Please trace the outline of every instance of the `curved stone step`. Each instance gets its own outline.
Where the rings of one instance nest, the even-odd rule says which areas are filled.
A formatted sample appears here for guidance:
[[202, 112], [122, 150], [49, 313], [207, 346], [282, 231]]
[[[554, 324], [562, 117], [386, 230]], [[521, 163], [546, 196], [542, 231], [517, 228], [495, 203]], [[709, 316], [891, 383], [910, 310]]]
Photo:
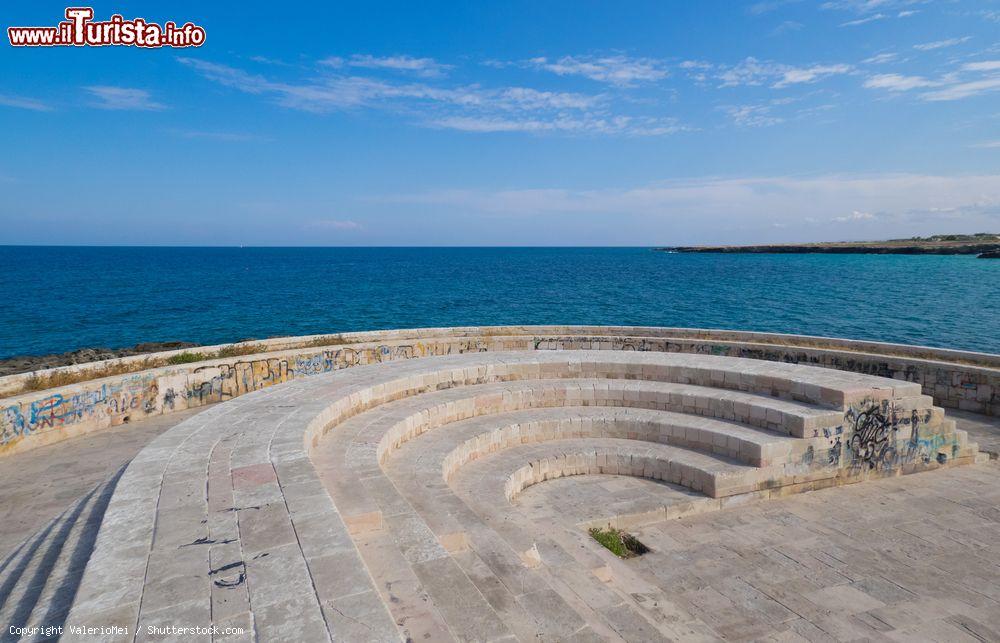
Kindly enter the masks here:
[[798, 437], [817, 437], [822, 434], [828, 435], [843, 424], [843, 412], [814, 405], [745, 392], [670, 382], [581, 378], [526, 380], [473, 385], [447, 389], [392, 402], [392, 413], [403, 415], [408, 408], [412, 413], [399, 421], [380, 446], [379, 456], [384, 459], [387, 447], [396, 446], [428, 427], [476, 415], [542, 407], [571, 406], [606, 406], [653, 409], [686, 413], [737, 422]]
[[507, 467], [510, 463], [520, 461], [525, 463], [509, 473], [503, 481], [504, 497], [511, 502], [527, 487], [552, 479], [576, 475], [598, 474], [628, 476], [663, 481], [704, 493], [710, 497], [718, 497], [715, 487], [723, 485], [722, 479], [739, 480], [756, 476], [759, 469], [736, 463], [728, 459], [680, 447], [658, 444], [638, 444], [632, 440], [580, 438], [532, 445], [498, 460], [499, 467], [489, 467], [491, 472]]
[[471, 461], [515, 445], [573, 438], [611, 438], [672, 445], [721, 456], [755, 467], [771, 466], [802, 458], [810, 447], [815, 451], [823, 440], [792, 438], [732, 422], [666, 411], [623, 408], [562, 407], [557, 409], [540, 409], [480, 417], [449, 426], [446, 431], [436, 431], [438, 435], [448, 434], [442, 442], [452, 445], [442, 462], [442, 476], [446, 482], [462, 466]]

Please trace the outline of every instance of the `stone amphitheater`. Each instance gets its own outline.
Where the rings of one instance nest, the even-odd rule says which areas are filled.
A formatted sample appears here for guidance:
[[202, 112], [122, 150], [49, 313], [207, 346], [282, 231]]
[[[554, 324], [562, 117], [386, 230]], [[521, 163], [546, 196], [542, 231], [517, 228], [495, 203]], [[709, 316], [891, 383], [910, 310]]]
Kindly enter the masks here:
[[[266, 353], [115, 376], [6, 398], [9, 451], [0, 464], [11, 478], [83, 440], [111, 435], [103, 451], [150, 421], [163, 426], [93, 480], [81, 475], [79, 497], [11, 549], [0, 565], [0, 614], [9, 626], [2, 639], [347, 641], [818, 640], [1000, 640], [1000, 477], [988, 454], [1000, 440], [996, 412], [1000, 356], [820, 338], [681, 329], [578, 327], [514, 327], [392, 331], [339, 335], [329, 348], [313, 337], [273, 341]], [[631, 558], [618, 557], [591, 536], [591, 528], [628, 531], [648, 550]], [[140, 381], [141, 391], [124, 405], [113, 387]], [[51, 399], [91, 401], [66, 411]], [[72, 458], [57, 465], [74, 476]], [[24, 509], [7, 502], [5, 517]]]

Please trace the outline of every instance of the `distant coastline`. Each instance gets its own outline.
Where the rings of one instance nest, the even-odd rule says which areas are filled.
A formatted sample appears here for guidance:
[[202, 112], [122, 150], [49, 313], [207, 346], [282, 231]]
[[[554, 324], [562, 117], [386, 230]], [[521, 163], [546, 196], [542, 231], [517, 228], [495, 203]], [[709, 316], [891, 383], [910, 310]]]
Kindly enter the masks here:
[[665, 252], [694, 253], [780, 253], [869, 254], [890, 254], [977, 255], [981, 258], [1000, 258], [1000, 234], [979, 233], [972, 235], [940, 235], [880, 241], [825, 242], [794, 244], [776, 244], [729, 246], [693, 246], [659, 247], [654, 250]]

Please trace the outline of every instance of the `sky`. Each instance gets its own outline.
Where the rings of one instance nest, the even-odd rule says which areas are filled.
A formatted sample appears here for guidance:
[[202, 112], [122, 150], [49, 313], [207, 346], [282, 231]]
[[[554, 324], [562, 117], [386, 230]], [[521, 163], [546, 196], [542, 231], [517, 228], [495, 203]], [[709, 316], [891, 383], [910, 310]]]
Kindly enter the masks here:
[[[205, 28], [206, 42], [197, 48], [76, 47], [24, 48], [0, 44], [0, 244], [89, 245], [404, 245], [636, 246], [881, 239], [941, 233], [1000, 232], [1000, 0], [764, 0], [663, 2], [304, 2], [283, 4], [248, 2], [94, 2], [95, 19], [142, 17], [151, 22], [192, 22]], [[7, 1], [0, 8], [3, 26], [53, 26], [64, 19], [64, 3]]]

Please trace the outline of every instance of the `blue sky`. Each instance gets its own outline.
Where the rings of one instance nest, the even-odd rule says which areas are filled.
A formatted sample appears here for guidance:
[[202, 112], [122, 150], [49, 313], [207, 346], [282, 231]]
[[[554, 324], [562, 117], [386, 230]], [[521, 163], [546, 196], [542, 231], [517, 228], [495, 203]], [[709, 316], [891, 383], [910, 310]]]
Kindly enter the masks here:
[[[0, 244], [353, 245], [641, 245], [886, 238], [945, 232], [1000, 231], [1000, 2], [989, 0], [766, 0], [754, 2], [635, 2], [355, 3], [95, 2], [97, 20], [116, 13], [160, 23], [192, 21], [206, 28], [207, 42], [200, 48], [143, 50], [129, 47], [0, 49]], [[3, 3], [3, 25], [56, 25], [67, 5], [36, 1]]]

